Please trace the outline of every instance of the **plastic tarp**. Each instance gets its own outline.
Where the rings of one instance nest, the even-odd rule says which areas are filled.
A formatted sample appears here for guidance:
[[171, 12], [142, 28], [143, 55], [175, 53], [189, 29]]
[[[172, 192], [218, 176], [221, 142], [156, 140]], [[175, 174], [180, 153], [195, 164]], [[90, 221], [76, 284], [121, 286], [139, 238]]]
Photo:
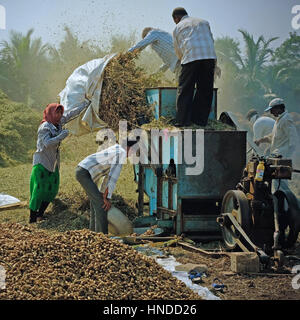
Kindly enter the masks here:
[[95, 131], [107, 126], [106, 123], [101, 120], [98, 115], [100, 106], [100, 99], [103, 81], [104, 70], [107, 64], [116, 54], [114, 53], [101, 58], [92, 60], [76, 68], [67, 80], [65, 88], [59, 93], [60, 102], [64, 107], [66, 112], [78, 106], [80, 103], [84, 102], [87, 97], [92, 103], [75, 119], [71, 121], [67, 124], [67, 127], [72, 134], [78, 136]]
[[175, 271], [175, 267], [182, 264], [177, 262], [174, 256], [165, 257], [163, 251], [148, 245], [139, 245], [134, 249], [141, 253], [154, 258], [157, 263], [179, 280], [185, 283], [185, 285], [202, 297], [205, 300], [222, 300], [216, 296], [212, 293], [206, 288], [192, 282], [189, 278], [187, 272], [181, 271]]
[[12, 196], [5, 194], [0, 193], [0, 207], [3, 206], [16, 203], [20, 202], [20, 200]]
[[202, 297], [203, 299], [208, 300], [221, 300], [220, 298], [214, 295], [205, 287], [203, 287], [197, 284], [195, 284], [189, 279], [188, 274], [187, 272], [181, 271], [177, 271], [175, 270], [175, 266], [182, 264], [178, 262], [177, 262], [175, 258], [172, 256], [167, 257], [169, 258], [160, 258], [159, 256], [155, 258], [156, 262], [161, 265], [164, 269], [170, 272], [171, 272], [172, 276], [176, 277], [179, 280], [185, 283], [187, 287], [188, 287]]

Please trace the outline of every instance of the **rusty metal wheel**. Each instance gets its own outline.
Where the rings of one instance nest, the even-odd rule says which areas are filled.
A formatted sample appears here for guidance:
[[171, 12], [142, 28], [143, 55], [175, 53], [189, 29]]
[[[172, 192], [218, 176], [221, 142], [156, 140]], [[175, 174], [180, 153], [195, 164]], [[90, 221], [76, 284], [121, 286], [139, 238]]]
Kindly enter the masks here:
[[[248, 235], [251, 228], [251, 221], [248, 201], [245, 194], [241, 191], [237, 190], [229, 190], [225, 195], [223, 199], [222, 204], [221, 213], [230, 213], [234, 216], [236, 220]], [[239, 239], [239, 233], [232, 224], [227, 226], [222, 226], [222, 232], [224, 241], [227, 248], [231, 250], [235, 249], [237, 247], [237, 243], [235, 239]]]

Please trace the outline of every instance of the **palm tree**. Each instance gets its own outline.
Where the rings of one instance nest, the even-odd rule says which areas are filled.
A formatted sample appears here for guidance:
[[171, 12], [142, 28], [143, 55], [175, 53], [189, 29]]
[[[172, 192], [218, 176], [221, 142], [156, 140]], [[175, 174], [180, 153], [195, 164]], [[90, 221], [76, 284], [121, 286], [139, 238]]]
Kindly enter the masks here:
[[96, 47], [91, 46], [90, 41], [81, 41], [75, 33], [67, 26], [64, 27], [65, 34], [64, 38], [58, 45], [49, 47], [49, 53], [50, 69], [48, 77], [48, 94], [51, 100], [56, 99], [60, 91], [65, 87], [65, 83], [67, 79], [74, 70], [79, 66], [93, 59], [104, 57], [106, 53], [105, 53], [100, 49]]
[[290, 110], [299, 111], [300, 89], [300, 36], [293, 32], [275, 51], [271, 63], [267, 68], [265, 76], [266, 82], [268, 85], [268, 89], [271, 94], [284, 98]]
[[53, 62], [62, 66], [69, 71], [88, 61], [92, 59], [100, 58], [106, 54], [98, 48], [93, 47], [90, 45], [90, 41], [85, 41], [81, 42], [68, 26], [64, 26], [65, 36], [63, 40], [59, 43], [58, 47], [50, 47], [50, 56]]
[[40, 85], [44, 75], [42, 71], [47, 61], [48, 44], [43, 45], [41, 38], [32, 39], [33, 29], [30, 29], [25, 36], [20, 33], [15, 31], [11, 31], [9, 41], [2, 41], [0, 44], [0, 60], [1, 66], [0, 85], [8, 94], [11, 98], [17, 101], [22, 101], [30, 105]]
[[218, 64], [222, 65], [224, 67], [232, 67], [236, 70], [238, 70], [238, 65], [240, 58], [241, 51], [239, 45], [240, 47], [240, 43], [232, 38], [225, 36], [226, 37], [218, 38], [215, 41], [215, 48], [218, 59]]
[[270, 44], [278, 37], [274, 37], [267, 40], [261, 35], [257, 40], [245, 30], [239, 30], [243, 37], [245, 48], [245, 54], [241, 53], [239, 42], [227, 37], [216, 40], [216, 49], [218, 57], [218, 61], [221, 60], [224, 64], [223, 68], [227, 69], [232, 77], [233, 86], [234, 85], [238, 87], [237, 94], [234, 98], [241, 108], [245, 110], [249, 108], [249, 104], [254, 105], [264, 105], [265, 103], [263, 96], [267, 93], [269, 93], [268, 87], [264, 81], [264, 73], [268, 63], [274, 51], [270, 48]]
[[273, 50], [269, 48], [271, 42], [275, 41], [279, 37], [275, 37], [268, 39], [270, 40], [265, 40], [263, 36], [260, 36], [256, 42], [253, 37], [246, 30], [239, 30], [243, 37], [246, 47], [246, 54], [244, 57], [238, 53], [236, 56], [238, 61], [239, 73], [239, 77], [245, 81], [245, 87], [250, 88], [252, 87], [257, 89], [257, 88], [261, 87], [265, 89], [265, 86], [261, 80], [265, 64], [268, 62], [273, 53]]

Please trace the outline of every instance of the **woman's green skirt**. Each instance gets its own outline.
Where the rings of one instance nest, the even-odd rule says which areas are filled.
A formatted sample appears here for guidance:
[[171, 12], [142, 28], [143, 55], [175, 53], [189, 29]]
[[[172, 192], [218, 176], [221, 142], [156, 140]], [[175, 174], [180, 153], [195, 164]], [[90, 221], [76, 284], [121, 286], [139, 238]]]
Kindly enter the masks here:
[[53, 201], [57, 194], [59, 189], [59, 171], [57, 167], [55, 172], [50, 172], [40, 164], [38, 164], [33, 166], [31, 174], [30, 183], [30, 197], [29, 208], [34, 211], [38, 211], [43, 201], [44, 202], [49, 202]]

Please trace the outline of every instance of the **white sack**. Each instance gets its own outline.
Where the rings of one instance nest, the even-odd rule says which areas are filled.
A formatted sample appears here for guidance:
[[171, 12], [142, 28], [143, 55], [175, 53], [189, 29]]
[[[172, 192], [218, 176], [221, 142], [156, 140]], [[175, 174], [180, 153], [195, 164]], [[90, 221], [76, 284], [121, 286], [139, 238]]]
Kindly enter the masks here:
[[75, 69], [66, 82], [66, 86], [59, 94], [60, 98], [60, 102], [64, 107], [66, 112], [76, 107], [87, 98], [91, 101], [91, 103], [88, 108], [83, 111], [78, 117], [67, 124], [67, 127], [72, 134], [79, 136], [99, 129], [107, 126], [107, 124], [100, 119], [98, 115], [100, 106], [100, 98], [103, 81], [103, 72], [107, 64], [116, 54], [111, 54], [101, 58], [92, 60], [81, 66]]

